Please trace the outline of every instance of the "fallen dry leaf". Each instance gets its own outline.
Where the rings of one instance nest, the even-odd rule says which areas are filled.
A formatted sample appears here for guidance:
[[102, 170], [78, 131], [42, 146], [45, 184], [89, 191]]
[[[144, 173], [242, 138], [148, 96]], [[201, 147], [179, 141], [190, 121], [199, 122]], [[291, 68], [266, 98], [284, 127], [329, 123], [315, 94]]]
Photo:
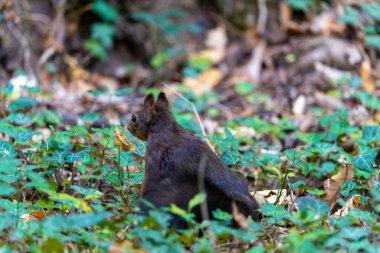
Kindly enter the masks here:
[[116, 135], [114, 139], [114, 145], [125, 151], [130, 151], [135, 149], [135, 146], [130, 142], [126, 136], [122, 134], [122, 132], [118, 129], [117, 128], [114, 130]]
[[223, 26], [217, 26], [217, 27], [208, 31], [206, 37], [205, 43], [206, 47], [211, 48], [222, 50], [224, 50], [225, 49], [228, 42], [226, 30], [227, 29]]
[[372, 69], [371, 64], [369, 60], [364, 60], [361, 64], [360, 71], [360, 75], [362, 79], [363, 83], [363, 87], [366, 91], [370, 92], [374, 92], [375, 90], [375, 81], [371, 74]]
[[299, 95], [301, 96], [298, 96], [293, 105], [292, 110], [293, 114], [298, 115], [296, 116], [301, 116], [303, 115], [305, 111], [306, 101], [306, 97], [303, 95]]
[[354, 175], [354, 171], [352, 165], [350, 165], [342, 164], [342, 168], [338, 173], [331, 177], [331, 179], [327, 179], [324, 183], [324, 191], [326, 192], [326, 196], [324, 198], [325, 201], [329, 202], [330, 206], [334, 203], [337, 198], [339, 194], [340, 189], [340, 185], [347, 181], [352, 180]]
[[132, 242], [126, 240], [122, 242], [116, 242], [111, 245], [108, 249], [108, 253], [122, 253], [126, 252], [135, 253], [145, 253], [149, 252], [145, 249], [134, 249], [133, 246]]
[[211, 68], [203, 72], [196, 77], [195, 78], [185, 77], [183, 81], [183, 83], [189, 87], [196, 95], [201, 95], [205, 92], [207, 91], [211, 91], [215, 86], [219, 84], [222, 79], [223, 79], [224, 75], [221, 71], [215, 68]]
[[[258, 191], [255, 193], [255, 197], [260, 204], [270, 203], [274, 204], [276, 201], [278, 193], [279, 195], [280, 190], [278, 189], [274, 189], [272, 190], [268, 190]], [[287, 194], [287, 190], [285, 189], [283, 189], [279, 198], [278, 204], [283, 204], [286, 198]], [[252, 193], [251, 193], [252, 195], [254, 194]]]
[[342, 208], [336, 211], [332, 216], [337, 218], [341, 217], [346, 216], [351, 209], [358, 208], [361, 197], [360, 195], [354, 195], [353, 197], [348, 200], [347, 199], [346, 205]]
[[25, 222], [30, 221], [43, 220], [45, 217], [50, 216], [53, 214], [53, 211], [37, 210], [30, 211], [32, 212], [20, 216], [23, 220]]

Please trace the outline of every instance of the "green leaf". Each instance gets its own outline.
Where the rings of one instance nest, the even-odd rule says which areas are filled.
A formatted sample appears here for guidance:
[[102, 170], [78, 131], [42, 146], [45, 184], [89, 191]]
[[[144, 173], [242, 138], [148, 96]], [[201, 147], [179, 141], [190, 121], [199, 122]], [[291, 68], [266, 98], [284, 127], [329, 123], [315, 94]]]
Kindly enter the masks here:
[[0, 172], [12, 175], [16, 175], [17, 171], [17, 167], [18, 167], [22, 165], [22, 161], [18, 159], [5, 159], [0, 162]]
[[8, 136], [12, 136], [12, 137], [16, 135], [17, 133], [17, 128], [11, 125], [6, 123], [0, 122], [0, 132], [1, 132], [8, 135]]
[[292, 215], [284, 208], [285, 207], [280, 205], [276, 206], [273, 204], [269, 203], [266, 203], [262, 205], [262, 212], [264, 216], [266, 216], [267, 223], [274, 224], [284, 225], [285, 223], [285, 219], [290, 217]]
[[82, 152], [79, 152], [75, 153], [68, 153], [65, 158], [66, 162], [69, 163], [73, 163], [78, 160], [82, 158], [82, 156], [83, 158], [85, 154]]
[[50, 157], [46, 157], [45, 160], [45, 161], [50, 162], [59, 163], [57, 164], [63, 165], [65, 161], [65, 158], [67, 154], [67, 152], [65, 151], [54, 150], [53, 153], [54, 154]]
[[366, 35], [365, 38], [366, 43], [371, 46], [375, 48], [376, 49], [380, 50], [380, 35]]
[[5, 119], [6, 121], [19, 125], [30, 124], [32, 121], [32, 119], [24, 114], [20, 113], [14, 113], [16, 114], [11, 114], [7, 117]]
[[35, 135], [40, 135], [41, 133], [24, 128], [20, 128], [17, 133], [13, 136], [12, 136], [15, 140], [17, 142], [23, 142], [32, 140], [32, 137]]
[[362, 9], [371, 15], [376, 21], [380, 21], [380, 4], [378, 3], [365, 3], [361, 5]]
[[16, 192], [16, 189], [15, 188], [11, 186], [6, 184], [0, 183], [0, 196], [8, 196]]
[[365, 91], [357, 91], [359, 92], [355, 92], [352, 96], [358, 99], [366, 106], [373, 109], [380, 111], [380, 100], [375, 96]]
[[308, 9], [311, 3], [311, 0], [288, 0], [289, 5], [293, 8], [297, 10], [306, 11], [304, 12], [308, 11]]
[[315, 215], [320, 216], [317, 218], [319, 218], [324, 215], [329, 213], [330, 209], [327, 203], [319, 199], [315, 199], [303, 197], [301, 197], [296, 199], [296, 203], [297, 203], [300, 210], [312, 210]]
[[51, 110], [45, 110], [43, 111], [43, 115], [44, 117], [46, 122], [52, 124], [59, 124], [62, 120], [61, 116], [56, 112]]
[[204, 193], [200, 193], [196, 195], [189, 201], [188, 208], [188, 210], [191, 211], [194, 207], [199, 205], [205, 201], [207, 197], [208, 196]]
[[363, 130], [363, 138], [367, 144], [371, 144], [371, 143], [380, 141], [380, 127], [378, 126], [365, 126]]
[[15, 148], [9, 143], [10, 142], [0, 140], [0, 160], [3, 159], [11, 159], [17, 156]]
[[360, 21], [358, 13], [354, 8], [350, 6], [346, 6], [345, 11], [343, 15], [339, 17], [339, 21], [349, 24], [354, 25], [359, 25], [360, 23]]
[[113, 38], [116, 33], [116, 30], [113, 25], [112, 25], [105, 23], [96, 23], [92, 25], [91, 30], [91, 38], [98, 41], [106, 48], [111, 48], [113, 45]]
[[246, 95], [252, 93], [254, 89], [254, 85], [252, 83], [246, 82], [238, 82], [235, 86], [235, 91], [238, 93], [242, 95]]
[[133, 93], [134, 89], [132, 88], [123, 88], [125, 89], [120, 89], [115, 92], [115, 95], [118, 96], [124, 96], [124, 95]]
[[34, 99], [27, 97], [21, 97], [16, 100], [12, 102], [11, 103], [8, 107], [9, 110], [11, 111], [15, 111], [23, 109], [25, 109], [36, 106], [37, 105], [37, 101]]
[[85, 196], [85, 199], [91, 199], [98, 198], [102, 198], [103, 195], [104, 194], [99, 191], [95, 189], [84, 188], [79, 186], [73, 185], [72, 184], [71, 188], [76, 191], [76, 192]]
[[14, 224], [15, 224], [18, 219], [15, 215], [5, 214], [0, 213], [0, 231], [1, 231], [8, 228]]
[[103, 20], [113, 22], [118, 20], [119, 18], [119, 14], [115, 8], [111, 5], [105, 1], [101, 0], [97, 0], [93, 5], [93, 9], [92, 7], [93, 12], [94, 12], [100, 16]]
[[372, 150], [366, 152], [358, 155], [354, 157], [352, 162], [355, 169], [362, 170], [368, 172], [372, 172], [375, 170], [373, 166], [375, 162], [375, 158], [377, 154], [377, 150], [376, 149], [372, 149]]
[[219, 220], [226, 221], [231, 221], [233, 217], [230, 213], [222, 211], [223, 210], [217, 209], [212, 212], [214, 218]]
[[17, 181], [19, 178], [20, 180], [20, 177], [11, 175], [8, 175], [0, 174], [0, 181], [4, 182], [5, 183], [13, 183]]
[[107, 53], [103, 45], [99, 42], [95, 40], [91, 39], [85, 41], [83, 47], [94, 56], [97, 57], [103, 61], [107, 59]]
[[183, 209], [174, 204], [171, 204], [170, 208], [170, 212], [179, 216], [183, 218], [188, 221], [192, 219], [194, 216], [194, 214], [192, 213], [185, 212], [187, 211]]
[[188, 60], [188, 64], [190, 68], [191, 69], [196, 71], [195, 75], [198, 72], [202, 72], [208, 69], [212, 66], [212, 62], [209, 58], [202, 56], [196, 56], [194, 57], [193, 57]]

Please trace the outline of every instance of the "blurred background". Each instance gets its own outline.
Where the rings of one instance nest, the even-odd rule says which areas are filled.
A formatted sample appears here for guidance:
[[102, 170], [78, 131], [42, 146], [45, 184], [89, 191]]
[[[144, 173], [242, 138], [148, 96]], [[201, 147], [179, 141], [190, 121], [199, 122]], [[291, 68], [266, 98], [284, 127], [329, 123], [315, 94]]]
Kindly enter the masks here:
[[[252, 252], [308, 252], [312, 249], [321, 252], [379, 252], [380, 177], [378, 168], [380, 163], [380, 2], [373, 0], [203, 0], [194, 1], [155, 0], [0, 0], [0, 252], [123, 252], [127, 249], [145, 249], [131, 252], [214, 252], [243, 252], [252, 246]], [[229, 227], [232, 215], [219, 213], [215, 216], [221, 223], [211, 222], [212, 229], [205, 223], [194, 225], [192, 229], [179, 234], [168, 227], [169, 216], [160, 210], [137, 222], [127, 215], [134, 207], [144, 176], [146, 142], [140, 142], [126, 131], [125, 125], [142, 104], [145, 94], [152, 92], [156, 95], [164, 90], [171, 103], [174, 117], [185, 128], [209, 140], [219, 156], [232, 170], [245, 176], [252, 187], [252, 193], [261, 204], [264, 218], [261, 224], [249, 221], [237, 213], [232, 214], [242, 229]], [[190, 218], [190, 205], [188, 211], [172, 207], [171, 213]], [[194, 198], [197, 206], [205, 199]]]
[[[99, 0], [91, 1], [45, 0], [21, 1], [1, 0], [0, 5], [0, 85], [12, 87], [14, 99], [34, 90], [42, 107], [49, 110], [48, 121], [58, 121], [71, 125], [83, 122], [100, 126], [119, 124], [141, 103], [142, 93], [170, 89], [172, 101], [179, 97], [172, 92], [173, 87], [196, 104], [196, 109], [210, 119], [205, 122], [208, 134], [216, 129], [215, 121], [255, 115], [274, 124], [285, 116], [296, 117], [297, 123], [307, 129], [311, 123], [305, 119], [312, 110], [332, 110], [342, 107], [352, 107], [352, 120], [366, 120], [378, 108], [380, 65], [378, 58], [380, 47], [380, 4], [376, 1], [271, 0], [248, 1], [241, 0], [233, 1], [212, 0], [206, 1], [116, 1]], [[3, 103], [2, 116], [9, 115]]]

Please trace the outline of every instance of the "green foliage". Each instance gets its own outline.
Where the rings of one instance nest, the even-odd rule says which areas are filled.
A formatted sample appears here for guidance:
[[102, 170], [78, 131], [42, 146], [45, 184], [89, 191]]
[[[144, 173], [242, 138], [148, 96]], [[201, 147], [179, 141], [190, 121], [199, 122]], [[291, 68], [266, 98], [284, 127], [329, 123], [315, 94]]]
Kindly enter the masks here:
[[107, 60], [107, 49], [113, 48], [113, 40], [116, 33], [115, 23], [119, 18], [119, 14], [117, 10], [109, 3], [105, 0], [95, 0], [92, 6], [92, 11], [99, 16], [102, 22], [98, 22], [91, 24], [91, 34], [90, 38], [85, 41], [83, 47], [92, 55], [102, 60]]
[[[232, 239], [249, 252], [265, 252], [275, 250], [279, 252], [333, 252], [337, 251], [376, 252], [379, 231], [380, 191], [378, 155], [380, 142], [380, 127], [376, 125], [352, 125], [349, 120], [349, 109], [339, 109], [330, 114], [318, 114], [318, 125], [313, 132], [303, 132], [296, 127], [290, 117], [271, 122], [258, 116], [232, 119], [223, 123], [224, 131], [203, 137], [209, 139], [222, 159], [236, 172], [258, 180], [257, 189], [275, 188], [274, 202], [262, 205], [263, 220], [259, 223], [247, 218], [244, 228], [232, 227], [234, 216], [217, 209], [213, 213], [215, 220], [198, 223], [194, 219], [193, 209], [202, 205], [207, 198], [205, 194], [195, 195], [184, 209], [174, 205], [164, 208], [155, 208], [145, 217], [131, 211], [136, 210], [136, 203], [144, 176], [144, 164], [145, 144], [123, 131], [136, 147], [133, 151], [124, 151], [114, 146], [114, 125], [107, 128], [89, 128], [84, 125], [62, 128], [59, 116], [54, 111], [40, 110], [37, 99], [32, 98], [41, 91], [34, 91], [28, 96], [13, 99], [11, 85], [1, 90], [10, 113], [0, 121], [0, 240], [8, 243], [0, 250], [17, 252], [34, 251], [84, 251], [105, 252], [116, 242], [123, 243], [125, 251], [143, 249], [153, 252], [198, 252], [229, 251]], [[337, 187], [338, 208], [345, 206], [347, 200], [356, 194], [361, 194], [360, 207], [347, 210], [347, 216], [334, 217], [329, 205], [321, 199], [326, 193], [321, 186], [324, 182], [340, 172], [343, 165], [354, 169], [354, 176]], [[180, 124], [197, 133], [201, 133], [190, 105], [180, 98], [174, 101], [173, 111]], [[208, 93], [199, 98], [182, 86], [178, 87], [185, 97], [194, 103], [199, 113], [209, 112], [209, 100], [220, 100], [216, 94]], [[352, 96], [358, 98], [368, 108], [378, 111], [378, 98], [355, 87], [349, 87], [355, 90]], [[248, 82], [235, 85], [235, 91], [248, 101], [255, 87]], [[178, 215], [187, 221], [190, 228], [179, 230], [170, 227], [171, 214]], [[104, 89], [88, 92], [93, 95], [121, 96], [134, 91], [128, 88], [114, 92]], [[287, 149], [279, 145], [290, 137], [301, 143], [296, 149]], [[102, 115], [98, 113], [81, 115], [84, 122], [92, 122]], [[340, 143], [351, 139], [357, 148], [347, 152]], [[286, 190], [292, 199], [284, 204], [281, 200], [281, 193]], [[239, 129], [243, 127], [252, 130], [252, 135], [240, 134]], [[38, 129], [42, 126], [51, 133], [44, 138]], [[41, 220], [27, 219], [37, 213], [43, 216]], [[145, 91], [158, 94], [159, 90], [153, 88]], [[286, 234], [278, 236], [281, 229]], [[132, 173], [132, 168], [141, 170]]]
[[304, 12], [308, 11], [309, 7], [312, 6], [313, 2], [312, 0], [288, 0], [289, 5], [293, 8], [297, 10], [306, 11]]

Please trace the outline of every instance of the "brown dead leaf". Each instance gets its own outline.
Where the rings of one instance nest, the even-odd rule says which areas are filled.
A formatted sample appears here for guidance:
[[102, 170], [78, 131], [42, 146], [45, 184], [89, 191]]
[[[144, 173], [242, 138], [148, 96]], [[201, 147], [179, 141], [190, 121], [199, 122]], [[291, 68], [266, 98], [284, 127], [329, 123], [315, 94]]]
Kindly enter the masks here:
[[149, 252], [145, 249], [134, 249], [132, 242], [126, 240], [122, 242], [116, 242], [111, 245], [108, 249], [108, 253], [122, 253], [126, 252], [135, 253], [145, 253]]
[[21, 216], [24, 222], [30, 221], [43, 220], [45, 217], [50, 216], [53, 214], [53, 211], [38, 210], [34, 210], [29, 213], [22, 215]]
[[372, 69], [371, 64], [369, 60], [364, 60], [361, 64], [360, 71], [360, 75], [363, 81], [363, 87], [366, 91], [370, 92], [374, 92], [375, 90], [375, 81], [371, 74]]
[[73, 57], [67, 54], [65, 54], [63, 58], [64, 62], [69, 66], [70, 70], [70, 79], [74, 80], [79, 79], [86, 79], [90, 76], [89, 72], [79, 65], [78, 61]]
[[[268, 190], [258, 191], [255, 193], [255, 197], [258, 201], [261, 204], [270, 203], [274, 204], [276, 202], [277, 196], [280, 192], [280, 190], [278, 189], [274, 189], [272, 190]], [[279, 198], [278, 204], [283, 204], [286, 198], [287, 194], [287, 190], [285, 189], [283, 189]]]
[[326, 196], [324, 198], [325, 201], [329, 202], [330, 207], [333, 203], [334, 203], [337, 198], [339, 194], [340, 189], [340, 185], [347, 181], [352, 180], [354, 175], [354, 171], [352, 165], [350, 165], [342, 164], [342, 167], [340, 171], [329, 179], [327, 179], [324, 183], [324, 191], [326, 192]]
[[215, 68], [211, 68], [203, 72], [196, 77], [195, 78], [185, 77], [183, 81], [183, 83], [189, 87], [196, 95], [201, 95], [205, 92], [207, 91], [211, 91], [215, 86], [219, 84], [222, 79], [223, 79], [224, 75], [219, 69]]
[[114, 130], [116, 135], [114, 139], [114, 145], [120, 147], [120, 149], [124, 150], [125, 151], [130, 151], [135, 149], [135, 146], [130, 142], [126, 136], [122, 134], [122, 132], [118, 129], [117, 128]]
[[332, 216], [337, 218], [341, 217], [346, 216], [351, 209], [358, 208], [361, 197], [360, 195], [354, 195], [353, 197], [348, 200], [347, 199], [346, 205], [342, 208], [336, 211]]

